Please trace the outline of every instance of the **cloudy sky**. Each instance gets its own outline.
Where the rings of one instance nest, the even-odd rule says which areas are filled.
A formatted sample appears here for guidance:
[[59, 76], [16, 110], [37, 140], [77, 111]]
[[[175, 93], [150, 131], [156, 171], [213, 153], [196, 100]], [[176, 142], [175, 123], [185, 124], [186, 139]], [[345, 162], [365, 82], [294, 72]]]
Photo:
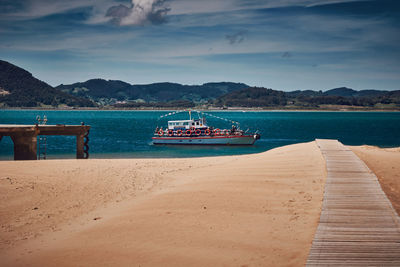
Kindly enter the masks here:
[[0, 0], [0, 58], [24, 68], [53, 86], [87, 80], [93, 78], [116, 79], [136, 84], [170, 81], [187, 84], [200, 84], [212, 81], [243, 82], [253, 86], [260, 86], [281, 90], [324, 90], [344, 86], [356, 89], [371, 89], [400, 90], [400, 1], [392, 0], [179, 0]]

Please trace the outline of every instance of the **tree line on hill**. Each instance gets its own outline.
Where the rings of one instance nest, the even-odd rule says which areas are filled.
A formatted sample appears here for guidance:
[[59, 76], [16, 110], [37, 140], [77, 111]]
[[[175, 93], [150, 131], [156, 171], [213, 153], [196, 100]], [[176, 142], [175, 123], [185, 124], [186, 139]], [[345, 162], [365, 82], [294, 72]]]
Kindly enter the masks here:
[[217, 83], [206, 83], [202, 85], [184, 85], [176, 83], [172, 83], [166, 82], [141, 85], [133, 85], [122, 81], [114, 80], [92, 79], [85, 82], [66, 85], [60, 85], [56, 87], [62, 91], [74, 95], [81, 96], [92, 99], [97, 102], [100, 99], [114, 99], [118, 101], [131, 100], [138, 100], [150, 103], [151, 102], [167, 102], [180, 99], [184, 99], [196, 102], [207, 101], [211, 99], [214, 99], [226, 93], [248, 87], [248, 85], [240, 83], [223, 82]]
[[302, 91], [284, 92], [265, 88], [253, 87], [229, 93], [219, 98], [215, 101], [215, 105], [219, 106], [236, 107], [292, 107], [313, 108], [317, 108], [322, 105], [339, 105], [350, 106], [367, 107], [372, 108], [379, 104], [386, 105], [392, 104], [394, 108], [400, 108], [400, 90], [392, 91], [365, 90], [359, 91], [343, 87], [330, 90], [325, 92], [319, 91]]
[[93, 107], [97, 105], [90, 100], [85, 98], [73, 96], [56, 89], [44, 82], [33, 77], [32, 74], [23, 69], [4, 61], [0, 60], [0, 105], [11, 107], [26, 107], [51, 106], [56, 107], [60, 105], [83, 107]]
[[104, 106], [118, 108], [190, 108], [198, 106], [205, 107], [217, 107], [221, 108], [232, 107], [261, 108], [293, 108], [316, 109], [329, 105], [351, 106], [355, 107], [400, 109], [400, 90], [393, 91], [365, 90], [358, 91], [345, 87], [337, 88], [323, 92], [308, 90], [287, 92], [258, 87], [251, 87], [242, 83], [223, 82], [215, 83], [206, 83], [202, 85], [185, 85], [174, 83], [158, 83], [143, 85], [133, 85], [122, 81], [94, 79], [85, 82], [66, 85], [60, 85], [55, 88], [33, 77], [31, 73], [10, 63], [0, 60], [0, 107], [60, 107], [64, 106], [79, 107], [100, 107]]

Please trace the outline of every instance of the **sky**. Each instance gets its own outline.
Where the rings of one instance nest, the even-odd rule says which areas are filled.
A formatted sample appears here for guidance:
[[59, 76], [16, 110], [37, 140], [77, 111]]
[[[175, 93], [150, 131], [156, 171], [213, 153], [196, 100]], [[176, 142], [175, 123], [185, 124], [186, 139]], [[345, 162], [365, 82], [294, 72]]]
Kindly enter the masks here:
[[185, 0], [0, 0], [0, 58], [28, 70], [36, 77], [54, 86], [84, 81], [94, 78], [121, 80], [134, 84], [145, 84], [159, 82], [173, 82], [185, 84], [199, 84], [224, 81], [241, 82], [250, 85], [286, 91], [299, 90], [326, 90], [344, 86], [359, 90], [363, 89], [400, 90], [400, 0]]

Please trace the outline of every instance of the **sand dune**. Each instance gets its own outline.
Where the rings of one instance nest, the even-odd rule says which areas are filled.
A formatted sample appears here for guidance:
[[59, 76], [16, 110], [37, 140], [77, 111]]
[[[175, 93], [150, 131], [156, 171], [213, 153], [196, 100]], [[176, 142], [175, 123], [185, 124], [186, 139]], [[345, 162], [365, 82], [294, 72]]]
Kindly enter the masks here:
[[0, 162], [0, 212], [1, 234], [0, 257], [4, 266], [96, 266], [100, 265], [119, 266], [301, 266], [305, 263], [319, 219], [326, 173], [324, 160], [315, 142], [278, 148], [261, 154], [210, 158], [178, 159], [58, 160], [22, 162]]

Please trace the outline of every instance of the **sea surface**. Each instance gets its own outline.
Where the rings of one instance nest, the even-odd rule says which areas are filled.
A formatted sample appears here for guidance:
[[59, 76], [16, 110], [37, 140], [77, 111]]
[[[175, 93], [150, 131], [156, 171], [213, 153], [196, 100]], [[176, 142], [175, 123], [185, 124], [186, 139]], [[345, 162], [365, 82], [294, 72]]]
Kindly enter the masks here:
[[[303, 142], [308, 142], [318, 138], [337, 139], [346, 145], [373, 145], [383, 147], [400, 147], [400, 112], [301, 112], [271, 111], [262, 112], [238, 111], [221, 111], [217, 112], [207, 111], [211, 116], [205, 116], [209, 125], [218, 128], [230, 128], [232, 124], [229, 120], [238, 121], [242, 130], [259, 131], [262, 137], [252, 146], [153, 146], [151, 140], [155, 127], [160, 125], [165, 128], [168, 120], [188, 119], [188, 113], [181, 113], [171, 116], [159, 118], [171, 111], [104, 111], [82, 110], [61, 111], [57, 110], [0, 110], [0, 124], [35, 124], [38, 115], [42, 118], [46, 115], [49, 124], [82, 124], [91, 125], [89, 147], [90, 145], [90, 158], [157, 158], [180, 157], [195, 157], [244, 154], [263, 152], [281, 146]], [[76, 148], [76, 138], [72, 136], [47, 136], [47, 159], [64, 158], [75, 158]], [[13, 144], [10, 137], [4, 136], [0, 142], [0, 160], [6, 160], [13, 159]], [[214, 116], [227, 119], [227, 121], [216, 118]], [[193, 116], [197, 117], [197, 112], [192, 112]]]

